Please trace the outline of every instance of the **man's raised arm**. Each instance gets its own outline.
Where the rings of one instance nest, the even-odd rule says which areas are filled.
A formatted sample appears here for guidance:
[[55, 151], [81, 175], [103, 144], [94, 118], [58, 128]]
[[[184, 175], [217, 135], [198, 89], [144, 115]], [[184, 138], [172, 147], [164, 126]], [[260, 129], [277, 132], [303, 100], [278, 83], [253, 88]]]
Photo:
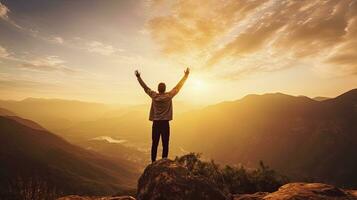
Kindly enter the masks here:
[[175, 96], [180, 90], [184, 84], [187, 79], [190, 72], [190, 69], [188, 68], [186, 68], [185, 72], [184, 70], [184, 75], [182, 79], [179, 82], [170, 92], [172, 96]]
[[148, 87], [142, 79], [138, 70], [135, 71], [135, 76], [136, 76], [139, 83], [144, 90], [146, 94], [147, 93], [150, 97], [152, 96], [154, 92]]

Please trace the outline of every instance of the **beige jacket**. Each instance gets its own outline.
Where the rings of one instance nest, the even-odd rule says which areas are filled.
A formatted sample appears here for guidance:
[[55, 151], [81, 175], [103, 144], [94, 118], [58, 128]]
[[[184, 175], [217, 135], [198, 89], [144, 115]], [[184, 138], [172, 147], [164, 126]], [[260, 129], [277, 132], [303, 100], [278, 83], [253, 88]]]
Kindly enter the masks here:
[[138, 77], [138, 80], [140, 84], [144, 89], [145, 92], [151, 97], [152, 101], [150, 111], [149, 119], [150, 121], [163, 120], [172, 120], [173, 118], [173, 113], [172, 98], [179, 92], [182, 87], [188, 76], [189, 75], [185, 75], [180, 81], [171, 91], [163, 93], [159, 93], [152, 90], [148, 87], [146, 85], [141, 78], [142, 77]]

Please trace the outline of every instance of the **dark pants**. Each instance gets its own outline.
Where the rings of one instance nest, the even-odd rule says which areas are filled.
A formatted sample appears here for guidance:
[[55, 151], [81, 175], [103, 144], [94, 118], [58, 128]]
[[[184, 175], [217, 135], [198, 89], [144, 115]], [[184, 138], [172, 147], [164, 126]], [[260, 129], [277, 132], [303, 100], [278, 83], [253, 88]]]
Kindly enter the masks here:
[[151, 158], [152, 162], [156, 161], [158, 142], [159, 144], [160, 137], [161, 135], [163, 149], [162, 154], [162, 158], [167, 158], [168, 154], [169, 146], [169, 142], [170, 130], [169, 121], [167, 120], [160, 120], [156, 121], [153, 121], [152, 130], [152, 139]]

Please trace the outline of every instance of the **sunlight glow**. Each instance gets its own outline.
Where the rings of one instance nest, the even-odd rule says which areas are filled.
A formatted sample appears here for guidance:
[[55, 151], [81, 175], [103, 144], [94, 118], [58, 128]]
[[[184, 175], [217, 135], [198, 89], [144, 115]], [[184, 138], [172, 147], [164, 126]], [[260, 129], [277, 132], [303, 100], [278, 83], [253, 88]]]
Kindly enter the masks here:
[[192, 79], [192, 85], [193, 89], [198, 90], [200, 91], [205, 89], [206, 88], [206, 84], [200, 79], [194, 78], [196, 79]]

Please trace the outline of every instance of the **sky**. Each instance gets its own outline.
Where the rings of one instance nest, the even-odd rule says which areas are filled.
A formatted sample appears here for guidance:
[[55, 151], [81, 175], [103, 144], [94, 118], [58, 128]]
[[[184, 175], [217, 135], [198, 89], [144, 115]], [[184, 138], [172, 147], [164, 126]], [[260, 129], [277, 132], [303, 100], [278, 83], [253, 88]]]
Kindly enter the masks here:
[[54, 0], [0, 0], [0, 99], [9, 99], [20, 100], [28, 97], [72, 99], [87, 101], [121, 104], [144, 104], [148, 99], [138, 84], [133, 72], [137, 69], [141, 72], [142, 77], [152, 89], [156, 89], [158, 82], [165, 82], [169, 90], [180, 80], [186, 67], [191, 67], [191, 75], [176, 100], [196, 104], [208, 104], [237, 99], [249, 94], [258, 94], [280, 92], [293, 95], [320, 96], [334, 97], [357, 86], [357, 0], [201, 0], [139, 0], [135, 1], [117, 0], [78, 0], [74, 1]]

